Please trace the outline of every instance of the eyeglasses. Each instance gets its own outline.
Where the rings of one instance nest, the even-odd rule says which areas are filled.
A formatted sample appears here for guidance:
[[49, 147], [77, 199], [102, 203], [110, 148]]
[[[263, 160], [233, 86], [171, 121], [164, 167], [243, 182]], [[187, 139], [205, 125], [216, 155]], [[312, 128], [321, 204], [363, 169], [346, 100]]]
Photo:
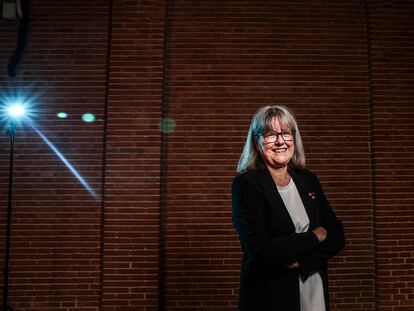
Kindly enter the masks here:
[[265, 144], [274, 143], [278, 140], [279, 135], [281, 136], [284, 141], [292, 141], [295, 133], [297, 131], [293, 130], [285, 130], [281, 132], [270, 131], [259, 135], [259, 136], [263, 137], [264, 142]]

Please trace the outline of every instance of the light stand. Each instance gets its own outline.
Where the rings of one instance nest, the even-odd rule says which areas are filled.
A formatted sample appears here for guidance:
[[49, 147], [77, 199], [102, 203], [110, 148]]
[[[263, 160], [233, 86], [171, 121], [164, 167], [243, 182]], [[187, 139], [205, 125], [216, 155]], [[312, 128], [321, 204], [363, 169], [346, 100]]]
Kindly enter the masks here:
[[6, 311], [8, 310], [13, 311], [12, 307], [8, 303], [8, 296], [9, 274], [9, 269], [10, 247], [11, 226], [12, 214], [12, 198], [13, 176], [13, 166], [14, 150], [14, 146], [15, 130], [16, 126], [15, 122], [11, 121], [8, 128], [7, 128], [6, 132], [9, 137], [10, 146], [9, 157], [9, 166], [8, 189], [8, 197], [7, 218], [6, 241], [5, 254], [4, 271], [3, 269], [4, 275], [3, 300], [1, 311]]

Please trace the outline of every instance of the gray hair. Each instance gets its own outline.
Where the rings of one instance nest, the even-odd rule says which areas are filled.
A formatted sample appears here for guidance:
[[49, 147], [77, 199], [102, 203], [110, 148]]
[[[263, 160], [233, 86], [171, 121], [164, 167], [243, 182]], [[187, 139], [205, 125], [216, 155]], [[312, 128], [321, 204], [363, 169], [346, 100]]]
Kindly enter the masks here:
[[271, 129], [271, 125], [272, 119], [276, 117], [281, 124], [293, 130], [294, 134], [294, 153], [289, 163], [289, 166], [295, 168], [305, 168], [305, 157], [303, 145], [299, 130], [295, 119], [291, 112], [286, 107], [277, 105], [272, 106], [265, 106], [258, 110], [253, 117], [248, 132], [242, 153], [239, 160], [237, 168], [237, 173], [243, 173], [243, 172], [264, 167], [264, 163], [258, 148], [260, 136]]

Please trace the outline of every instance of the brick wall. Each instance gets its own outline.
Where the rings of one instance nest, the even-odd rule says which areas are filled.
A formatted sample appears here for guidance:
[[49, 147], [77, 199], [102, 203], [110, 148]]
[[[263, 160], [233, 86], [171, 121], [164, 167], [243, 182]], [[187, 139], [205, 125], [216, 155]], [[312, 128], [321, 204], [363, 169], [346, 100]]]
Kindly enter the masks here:
[[[15, 158], [14, 203], [11, 248], [9, 301], [14, 310], [95, 310], [100, 301], [101, 269], [101, 203], [90, 195], [41, 138], [27, 125], [16, 130]], [[0, 86], [3, 97], [18, 91], [31, 102], [36, 115], [34, 119], [37, 127], [65, 156], [99, 195], [101, 186], [104, 106], [106, 77], [107, 3], [103, 1], [31, 1], [30, 25], [27, 48], [15, 78], [6, 77], [7, 64], [15, 46], [18, 24], [14, 21], [0, 21], [1, 45], [1, 69]], [[1, 235], [1, 249], [3, 254], [6, 216], [8, 146], [2, 123], [1, 144]], [[83, 113], [93, 113], [97, 118], [97, 122], [86, 124], [80, 119]], [[67, 119], [60, 119], [55, 115], [62, 110], [68, 114]]]
[[373, 141], [375, 164], [375, 223], [378, 302], [378, 310], [385, 311], [406, 311], [414, 309], [414, 212], [414, 200], [412, 196], [414, 186], [413, 169], [414, 151], [413, 147], [414, 135], [414, 106], [413, 102], [414, 90], [414, 50], [412, 13], [414, 9], [414, 3], [404, 1], [386, 2], [374, 2], [370, 4], [370, 12], [372, 43], [372, 97]]
[[[236, 310], [240, 251], [239, 243], [230, 218], [230, 185], [252, 114], [263, 104], [283, 103], [294, 111], [301, 128], [309, 168], [317, 173], [336, 212], [345, 224], [348, 245], [330, 264], [331, 310], [373, 310], [400, 311], [414, 309], [412, 192], [413, 188], [413, 22], [414, 5], [407, 1], [217, 1], [173, 0], [111, 1], [66, 1], [32, 0], [28, 46], [15, 78], [6, 77], [6, 66], [15, 45], [18, 23], [0, 20], [0, 88], [3, 96], [21, 90], [32, 99], [37, 111], [36, 125], [77, 169], [97, 193], [97, 200], [91, 196], [30, 126], [19, 127], [16, 133], [14, 199], [9, 302], [15, 310], [115, 311], [146, 310]], [[0, 250], [4, 249], [7, 194], [8, 141], [5, 134], [0, 139]], [[87, 111], [98, 116], [94, 123], [83, 123], [79, 117]], [[160, 133], [160, 119], [168, 117], [172, 126]], [[56, 112], [67, 111], [68, 119], [57, 119]]]
[[264, 1], [225, 2], [221, 1], [175, 1], [172, 21], [171, 54], [171, 98], [170, 107], [171, 115], [177, 122], [177, 127], [169, 142], [168, 170], [169, 174], [167, 250], [167, 298], [169, 310], [180, 310], [184, 301], [200, 310], [235, 310], [240, 256], [240, 246], [231, 223], [229, 189], [251, 116], [262, 104], [279, 103], [288, 105], [297, 114], [308, 155], [308, 167], [317, 171], [339, 216], [343, 219], [352, 244], [331, 265], [332, 304], [334, 311], [352, 307], [356, 310], [368, 310], [373, 304], [372, 206], [370, 180], [369, 126], [369, 110], [367, 80], [367, 51], [364, 20], [361, 15], [363, 8], [358, 1], [321, 6], [320, 3], [297, 1], [284, 2]]
[[158, 279], [160, 174], [160, 138], [159, 127], [161, 114], [163, 51], [163, 35], [164, 5], [163, 1], [114, 1], [112, 13], [112, 35], [109, 72], [109, 97], [107, 114], [105, 188], [105, 200], [103, 238], [103, 275], [102, 310], [117, 311], [157, 310]]

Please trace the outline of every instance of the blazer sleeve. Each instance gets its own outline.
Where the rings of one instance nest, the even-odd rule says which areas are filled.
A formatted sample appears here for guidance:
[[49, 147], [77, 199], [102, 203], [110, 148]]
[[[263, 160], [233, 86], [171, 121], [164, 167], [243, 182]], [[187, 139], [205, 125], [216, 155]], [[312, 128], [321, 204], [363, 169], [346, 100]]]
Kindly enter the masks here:
[[305, 279], [312, 274], [322, 269], [326, 265], [327, 261], [338, 253], [345, 245], [345, 239], [344, 230], [341, 222], [337, 218], [330, 205], [323, 191], [319, 181], [315, 175], [313, 175], [314, 181], [318, 189], [317, 194], [321, 210], [321, 222], [319, 225], [323, 227], [327, 230], [327, 237], [316, 249], [301, 257], [298, 261], [301, 274]]
[[234, 178], [232, 189], [232, 219], [240, 238], [241, 244], [244, 252], [248, 255], [250, 259], [260, 264], [276, 265], [281, 266], [295, 261], [301, 256], [317, 248], [319, 244], [318, 240], [315, 234], [311, 232], [301, 233], [293, 233], [287, 236], [273, 237], [269, 237], [266, 231], [266, 220], [265, 203], [261, 196], [261, 191], [257, 184], [253, 178], [240, 178], [240, 175]]

